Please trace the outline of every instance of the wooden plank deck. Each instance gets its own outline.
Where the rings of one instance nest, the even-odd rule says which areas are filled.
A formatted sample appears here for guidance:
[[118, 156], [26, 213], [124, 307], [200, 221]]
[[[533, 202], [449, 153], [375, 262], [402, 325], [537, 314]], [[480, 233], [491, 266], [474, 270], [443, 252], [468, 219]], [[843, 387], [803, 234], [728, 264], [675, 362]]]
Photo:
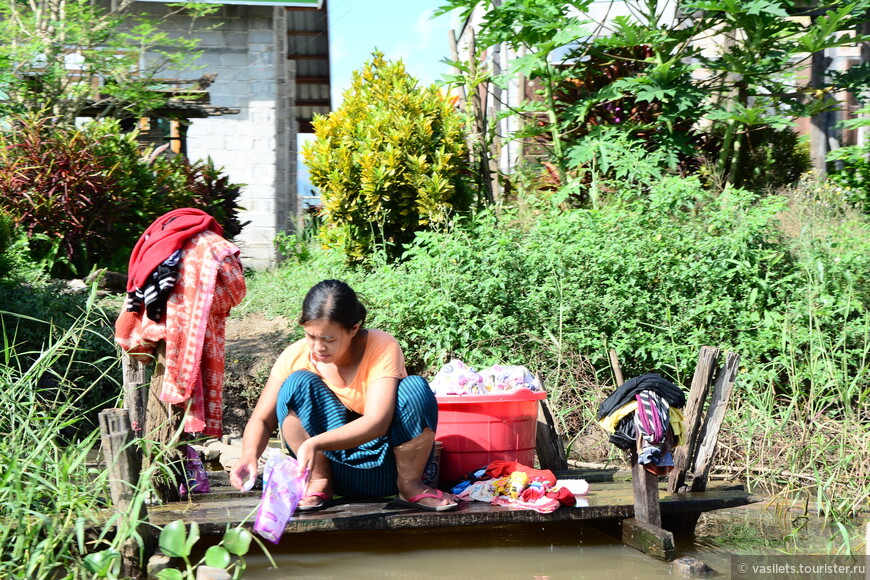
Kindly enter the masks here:
[[[477, 502], [461, 502], [459, 509], [451, 512], [426, 512], [394, 504], [387, 500], [367, 500], [337, 499], [322, 511], [295, 514], [285, 529], [285, 534], [350, 530], [381, 530], [434, 528], [569, 521], [616, 520], [634, 517], [634, 510], [631, 481], [595, 481], [602, 475], [574, 471], [558, 474], [564, 478], [583, 478], [590, 482], [590, 490], [579, 507], [561, 507], [551, 514], [542, 514], [529, 510], [520, 510]], [[191, 500], [149, 508], [149, 521], [160, 526], [181, 518], [187, 523], [197, 521], [202, 535], [222, 535], [226, 529], [240, 524], [251, 528], [261, 494], [258, 490], [242, 494], [230, 488], [217, 488], [212, 493], [194, 496]], [[703, 512], [746, 505], [760, 499], [742, 490], [712, 487], [704, 492], [673, 493], [661, 492], [661, 511], [664, 516], [692, 515]], [[665, 491], [667, 484], [665, 480], [660, 487]]]

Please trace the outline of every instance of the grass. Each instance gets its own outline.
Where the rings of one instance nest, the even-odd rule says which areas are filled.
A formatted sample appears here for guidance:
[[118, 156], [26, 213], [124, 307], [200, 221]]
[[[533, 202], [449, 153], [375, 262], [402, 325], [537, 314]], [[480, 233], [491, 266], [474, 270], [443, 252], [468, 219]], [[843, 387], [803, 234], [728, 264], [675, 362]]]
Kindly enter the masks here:
[[[96, 335], [105, 338], [103, 331], [104, 318], [95, 306], [96, 294], [94, 288], [80, 317], [67, 328], [47, 333], [48, 340], [40, 352], [27, 351], [4, 326], [0, 348], [0, 524], [0, 577], [45, 580], [89, 578], [119, 578], [122, 573], [120, 553], [126, 544], [140, 550], [145, 543], [140, 534], [140, 511], [144, 501], [154, 495], [152, 477], [168, 468], [163, 461], [168, 446], [159, 445], [147, 468], [142, 470], [125, 513], [114, 511], [108, 487], [108, 471], [93, 464], [100, 445], [100, 432], [89, 422], [93, 410], [82, 406], [93, 390], [120, 373], [118, 357], [87, 361], [101, 372], [92, 383], [83, 385], [76, 371], [79, 356], [86, 358], [94, 352], [85, 346]], [[242, 573], [250, 540], [255, 540], [247, 529], [229, 529], [218, 546], [211, 548], [212, 565]], [[192, 531], [185, 536], [183, 521], [171, 523], [172, 530], [160, 536], [161, 549], [184, 555], [185, 569], [166, 572], [168, 578], [193, 578], [195, 568], [204, 562], [191, 562], [186, 555], [198, 538]], [[153, 444], [145, 438], [132, 440], [131, 445]], [[17, 315], [6, 312], [8, 320]], [[180, 437], [180, 428], [172, 440]]]
[[[99, 441], [97, 432], [79, 436], [76, 429], [86, 418], [76, 404], [91, 387], [77, 385], [66, 373], [70, 366], [71, 356], [92, 326], [84, 314], [82, 319], [48, 343], [31, 364], [21, 365], [24, 358], [16, 355], [16, 348], [5, 332], [0, 369], [0, 450], [3, 468], [0, 472], [0, 547], [0, 577], [50, 579], [61, 577], [79, 577], [77, 562], [86, 549], [86, 533], [98, 520], [98, 514], [106, 505], [106, 473], [88, 468], [87, 460]], [[104, 365], [104, 373], [111, 373], [112, 365]]]

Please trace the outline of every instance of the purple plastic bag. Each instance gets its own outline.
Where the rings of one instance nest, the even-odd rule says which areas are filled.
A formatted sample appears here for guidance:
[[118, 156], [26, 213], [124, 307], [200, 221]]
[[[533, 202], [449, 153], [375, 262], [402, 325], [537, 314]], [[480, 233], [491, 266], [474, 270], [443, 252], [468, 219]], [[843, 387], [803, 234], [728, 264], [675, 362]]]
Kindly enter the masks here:
[[197, 451], [191, 445], [185, 445], [186, 449], [186, 455], [184, 461], [185, 476], [186, 482], [179, 485], [179, 491], [181, 495], [186, 495], [189, 489], [190, 493], [208, 493], [211, 491], [209, 481], [204, 467]]
[[285, 455], [279, 450], [271, 448], [264, 470], [264, 482], [262, 498], [254, 524], [254, 530], [265, 539], [273, 543], [278, 543], [304, 492], [305, 477], [297, 477], [298, 467], [296, 460]]

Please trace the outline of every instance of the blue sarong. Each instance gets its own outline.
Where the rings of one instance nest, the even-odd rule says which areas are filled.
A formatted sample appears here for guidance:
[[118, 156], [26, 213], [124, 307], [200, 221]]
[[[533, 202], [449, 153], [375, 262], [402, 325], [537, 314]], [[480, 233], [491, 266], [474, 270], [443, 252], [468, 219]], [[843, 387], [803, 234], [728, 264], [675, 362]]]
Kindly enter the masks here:
[[[354, 448], [324, 452], [332, 467], [334, 492], [338, 495], [356, 497], [383, 497], [398, 493], [396, 464], [393, 448], [419, 436], [425, 427], [436, 431], [438, 414], [437, 402], [426, 380], [419, 376], [409, 376], [399, 381], [394, 417], [386, 434]], [[294, 371], [285, 381], [278, 395], [277, 416], [280, 427], [291, 410], [296, 414], [306, 432], [312, 436], [337, 428], [361, 416], [345, 407], [319, 376], [307, 370]]]

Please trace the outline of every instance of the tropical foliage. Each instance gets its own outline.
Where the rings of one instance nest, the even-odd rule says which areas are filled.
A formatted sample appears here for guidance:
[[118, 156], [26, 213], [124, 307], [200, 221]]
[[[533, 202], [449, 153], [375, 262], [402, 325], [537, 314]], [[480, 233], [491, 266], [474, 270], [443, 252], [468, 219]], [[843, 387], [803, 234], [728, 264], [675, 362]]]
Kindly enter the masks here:
[[[538, 83], [541, 99], [526, 101], [519, 111], [527, 121], [517, 137], [535, 137], [545, 132], [548, 161], [558, 168], [565, 194], [595, 201], [594, 181], [599, 173], [607, 173], [614, 143], [626, 138], [662, 152], [668, 167], [694, 170], [706, 162], [719, 180], [738, 185], [757, 184], [776, 163], [758, 169], [744, 151], [770, 146], [778, 158], [801, 153], [775, 149], [754, 133], [790, 130], [793, 119], [814, 115], [832, 106], [823, 86], [801, 89], [794, 75], [813, 53], [854, 42], [854, 30], [865, 18], [869, 3], [834, 0], [812, 4], [813, 18], [804, 9], [787, 0], [729, 1], [682, 1], [676, 5], [656, 0], [624, 2], [626, 13], [600, 22], [590, 16], [591, 1], [555, 2], [548, 0], [449, 0], [441, 11], [458, 10], [465, 18], [477, 8], [485, 10], [476, 44], [479, 55], [502, 42], [519, 54], [508, 71], [491, 79], [503, 87], [518, 74]], [[461, 74], [453, 81], [463, 85], [468, 63], [457, 62]], [[778, 186], [784, 183], [774, 181], [760, 185]]]
[[35, 116], [15, 117], [13, 128], [0, 132], [0, 189], [5, 193], [0, 199], [0, 208], [26, 236], [32, 259], [54, 275], [86, 275], [94, 266], [124, 270], [131, 251], [139, 236], [155, 219], [169, 210], [181, 207], [197, 207], [213, 215], [223, 225], [228, 238], [238, 234], [243, 226], [238, 217], [240, 189], [209, 160], [192, 163], [182, 156], [166, 157], [149, 150], [141, 152], [134, 132], [123, 133], [115, 120], [88, 123], [82, 128], [69, 128]]
[[334, 113], [314, 119], [315, 139], [305, 146], [304, 153], [311, 175], [311, 182], [319, 188], [324, 206], [322, 236], [327, 245], [342, 248], [349, 258], [359, 261], [380, 244], [392, 256], [398, 256], [417, 230], [445, 224], [453, 215], [467, 211], [471, 203], [471, 193], [467, 185], [467, 156], [462, 118], [434, 86], [419, 87], [417, 80], [406, 73], [403, 63], [388, 61], [378, 52], [354, 75], [341, 105]]

